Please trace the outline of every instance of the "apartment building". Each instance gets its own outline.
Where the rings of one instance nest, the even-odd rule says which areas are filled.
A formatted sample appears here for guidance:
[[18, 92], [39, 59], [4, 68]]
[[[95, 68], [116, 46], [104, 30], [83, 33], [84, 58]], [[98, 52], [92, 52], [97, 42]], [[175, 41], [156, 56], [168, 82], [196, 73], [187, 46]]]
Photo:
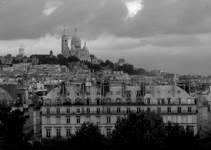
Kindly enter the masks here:
[[127, 85], [123, 83], [104, 83], [93, 84], [89, 83], [75, 84], [67, 84], [63, 83], [60, 87], [55, 88], [48, 93], [44, 100], [44, 104], [41, 109], [41, 126], [42, 138], [49, 138], [58, 137], [67, 138], [76, 132], [84, 122], [91, 122], [98, 125], [102, 134], [109, 135], [112, 131], [114, 129], [115, 123], [123, 117], [127, 117], [128, 114], [132, 112], [149, 111], [153, 111], [158, 113], [162, 116], [164, 123], [170, 122], [177, 123], [187, 128], [191, 128], [197, 134], [197, 112], [196, 99], [180, 88], [174, 85], [150, 86], [145, 87], [138, 85]]

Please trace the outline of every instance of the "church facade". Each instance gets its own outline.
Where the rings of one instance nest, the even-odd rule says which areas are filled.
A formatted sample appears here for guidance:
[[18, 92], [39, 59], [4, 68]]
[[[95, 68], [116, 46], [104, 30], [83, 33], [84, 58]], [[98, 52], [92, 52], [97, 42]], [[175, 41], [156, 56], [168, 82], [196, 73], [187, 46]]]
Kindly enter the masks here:
[[83, 47], [82, 48], [81, 40], [77, 33], [77, 31], [76, 29], [71, 39], [71, 48], [69, 48], [68, 38], [69, 40], [69, 38], [65, 31], [65, 29], [62, 36], [61, 43], [62, 55], [67, 58], [71, 56], [72, 56], [76, 57], [82, 61], [91, 61], [90, 54], [89, 55], [89, 50], [86, 45], [86, 44], [85, 42]]

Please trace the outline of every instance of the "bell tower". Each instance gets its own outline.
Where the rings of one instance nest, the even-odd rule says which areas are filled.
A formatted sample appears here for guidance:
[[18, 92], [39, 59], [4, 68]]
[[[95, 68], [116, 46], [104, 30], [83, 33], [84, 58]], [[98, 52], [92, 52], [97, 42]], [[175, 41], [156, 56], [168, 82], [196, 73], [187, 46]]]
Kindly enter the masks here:
[[61, 40], [61, 45], [62, 55], [67, 58], [68, 56], [69, 58], [69, 53], [68, 40], [68, 35], [66, 33], [66, 29], [64, 29]]

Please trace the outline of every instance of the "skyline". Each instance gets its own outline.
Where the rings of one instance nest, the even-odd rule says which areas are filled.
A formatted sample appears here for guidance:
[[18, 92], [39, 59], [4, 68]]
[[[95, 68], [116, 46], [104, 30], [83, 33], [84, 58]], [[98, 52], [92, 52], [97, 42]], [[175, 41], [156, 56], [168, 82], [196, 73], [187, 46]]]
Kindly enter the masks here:
[[131, 63], [138, 67], [149, 69], [162, 69], [169, 72], [184, 74], [192, 73], [195, 74], [211, 74], [210, 60], [211, 54], [210, 48], [211, 46], [211, 18], [208, 13], [211, 13], [211, 1], [207, 0], [138, 0], [73, 0], [35, 0], [0, 0], [0, 16], [1, 20], [0, 29], [0, 54], [3, 55], [8, 53], [17, 54], [19, 47], [24, 47], [26, 55], [35, 54], [46, 54], [52, 49], [56, 55], [61, 52], [61, 47], [60, 36], [64, 27], [68, 28], [71, 36], [74, 29], [77, 27], [82, 41], [86, 42], [90, 52], [100, 58], [115, 61], [119, 58], [125, 58], [127, 62]]

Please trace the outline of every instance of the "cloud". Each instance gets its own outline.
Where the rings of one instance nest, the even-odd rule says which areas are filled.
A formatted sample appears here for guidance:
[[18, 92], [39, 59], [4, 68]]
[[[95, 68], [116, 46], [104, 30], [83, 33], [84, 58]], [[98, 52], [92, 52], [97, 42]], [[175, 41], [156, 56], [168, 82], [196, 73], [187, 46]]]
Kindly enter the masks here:
[[[58, 26], [66, 26], [71, 29], [78, 27], [84, 37], [92, 39], [96, 38], [103, 33], [113, 34], [117, 37], [132, 37], [139, 38], [147, 36], [152, 36], [158, 34], [188, 34], [211, 33], [211, 18], [209, 14], [211, 13], [211, 0], [164, 0], [160, 1], [154, 0], [114, 0], [116, 1], [108, 0], [67, 0], [69, 1], [61, 0], [35, 0], [13, 0], [7, 2], [1, 7], [0, 12], [1, 23], [0, 30], [0, 40], [22, 39], [31, 38], [31, 39], [40, 37], [46, 34], [54, 34]], [[131, 18], [127, 19], [129, 15]]]
[[55, 12], [58, 8], [62, 6], [63, 2], [62, 4], [62, 1], [50, 1], [46, 2], [46, 3], [44, 7], [43, 14], [47, 16], [48, 16]]
[[127, 8], [128, 12], [128, 16], [126, 17], [130, 18], [134, 17], [138, 12], [142, 10], [143, 6], [142, 4], [142, 0], [135, 0], [131, 1], [126, 1], [125, 4]]

